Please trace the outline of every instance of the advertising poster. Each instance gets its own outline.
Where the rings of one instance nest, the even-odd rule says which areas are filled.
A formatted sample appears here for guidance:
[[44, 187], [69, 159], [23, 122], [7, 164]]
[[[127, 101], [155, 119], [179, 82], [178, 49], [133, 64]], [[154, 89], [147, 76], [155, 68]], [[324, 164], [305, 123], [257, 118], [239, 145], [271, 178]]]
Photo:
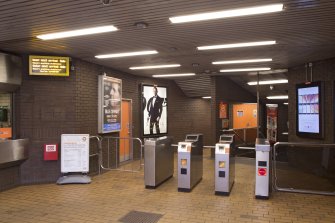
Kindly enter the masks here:
[[99, 133], [117, 132], [121, 130], [121, 112], [122, 90], [122, 80], [106, 76], [99, 76], [99, 113], [98, 111], [99, 119]]
[[320, 133], [319, 114], [319, 87], [315, 86], [316, 87], [310, 87], [302, 88], [298, 89], [298, 130], [299, 132], [310, 133]]
[[276, 104], [268, 104], [266, 105], [267, 115], [267, 138], [270, 143], [275, 143], [277, 140], [277, 125], [278, 109], [278, 105]]
[[152, 137], [167, 134], [168, 130], [167, 121], [167, 88], [165, 87], [154, 85], [149, 85], [143, 84], [142, 87], [142, 130], [143, 136], [148, 136]]
[[223, 102], [220, 102], [219, 107], [219, 115], [220, 119], [227, 119], [228, 117], [228, 104]]

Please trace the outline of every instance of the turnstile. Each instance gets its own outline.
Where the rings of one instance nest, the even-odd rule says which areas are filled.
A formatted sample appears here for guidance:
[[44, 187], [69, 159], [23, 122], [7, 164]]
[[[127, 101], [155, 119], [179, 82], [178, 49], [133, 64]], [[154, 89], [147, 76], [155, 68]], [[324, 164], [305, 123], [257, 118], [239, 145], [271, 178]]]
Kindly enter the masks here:
[[235, 157], [234, 138], [234, 134], [225, 134], [220, 136], [220, 140], [215, 147], [215, 195], [229, 195], [234, 183], [235, 175]]
[[203, 134], [187, 134], [184, 142], [179, 142], [178, 147], [178, 191], [183, 192], [189, 192], [202, 180], [203, 170]]
[[255, 145], [256, 157], [256, 171], [255, 178], [256, 176], [255, 185], [255, 197], [258, 199], [268, 199], [269, 197], [270, 181], [269, 183], [270, 173], [270, 145], [269, 143], [266, 139], [258, 138], [257, 137]]
[[173, 176], [174, 170], [174, 151], [171, 147], [172, 139], [171, 137], [162, 137], [158, 138], [152, 138], [145, 140], [144, 147], [144, 171], [145, 187], [148, 189], [153, 189], [157, 187], [166, 181]]

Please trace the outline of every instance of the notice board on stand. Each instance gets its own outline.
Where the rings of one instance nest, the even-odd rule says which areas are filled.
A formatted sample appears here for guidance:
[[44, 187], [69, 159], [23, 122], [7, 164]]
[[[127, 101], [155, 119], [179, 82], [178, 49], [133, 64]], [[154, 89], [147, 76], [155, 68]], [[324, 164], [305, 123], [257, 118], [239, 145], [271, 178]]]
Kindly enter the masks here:
[[61, 134], [61, 173], [78, 172], [85, 173], [89, 172], [89, 134]]

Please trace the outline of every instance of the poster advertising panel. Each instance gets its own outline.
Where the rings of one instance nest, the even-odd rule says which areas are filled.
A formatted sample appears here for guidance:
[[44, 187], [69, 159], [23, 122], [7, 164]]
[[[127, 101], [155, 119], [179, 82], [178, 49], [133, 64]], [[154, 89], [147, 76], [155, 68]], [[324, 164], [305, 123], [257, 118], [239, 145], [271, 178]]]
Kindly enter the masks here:
[[142, 84], [142, 118], [141, 116], [142, 124], [142, 135], [145, 137], [152, 137], [166, 135], [168, 132], [167, 109], [167, 88], [162, 86]]
[[89, 172], [89, 134], [62, 134], [61, 137], [61, 172], [63, 173], [78, 172], [85, 173]]
[[122, 89], [122, 80], [110, 77], [103, 75], [99, 76], [98, 99], [99, 100], [98, 107], [98, 129], [99, 133], [103, 133], [118, 132], [121, 130], [121, 111]]
[[220, 102], [219, 107], [219, 115], [220, 119], [227, 119], [228, 117], [228, 104], [223, 102]]
[[323, 138], [323, 125], [322, 108], [323, 110], [322, 101], [322, 94], [323, 84], [320, 82], [313, 82], [305, 84], [299, 84], [296, 86], [297, 100], [297, 136], [316, 138]]
[[276, 104], [268, 104], [266, 105], [267, 115], [267, 138], [270, 143], [275, 143], [277, 140], [277, 127], [278, 109], [278, 105]]

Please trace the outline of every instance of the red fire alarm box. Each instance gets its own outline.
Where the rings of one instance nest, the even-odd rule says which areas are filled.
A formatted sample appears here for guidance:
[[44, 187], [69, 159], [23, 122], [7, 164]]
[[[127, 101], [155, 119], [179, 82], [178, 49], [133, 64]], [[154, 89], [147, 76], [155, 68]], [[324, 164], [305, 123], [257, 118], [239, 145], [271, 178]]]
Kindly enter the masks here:
[[44, 147], [44, 160], [58, 160], [58, 144], [45, 144]]

